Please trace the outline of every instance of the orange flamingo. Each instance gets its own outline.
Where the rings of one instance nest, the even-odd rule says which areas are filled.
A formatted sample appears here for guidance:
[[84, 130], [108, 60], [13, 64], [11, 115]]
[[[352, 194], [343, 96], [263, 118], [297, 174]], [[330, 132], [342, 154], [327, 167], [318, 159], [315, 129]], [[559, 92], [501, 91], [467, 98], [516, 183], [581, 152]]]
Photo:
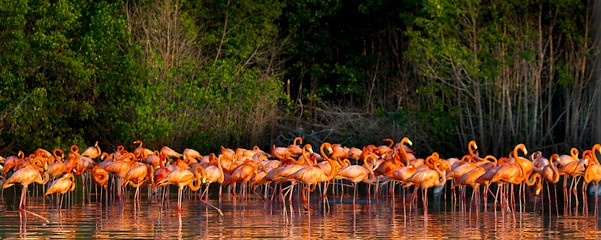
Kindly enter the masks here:
[[[473, 190], [472, 195], [470, 199], [470, 210], [471, 208], [471, 204], [474, 200], [475, 194], [479, 199], [480, 189], [479, 190], [480, 183], [476, 181], [478, 178], [486, 173], [486, 171], [491, 169], [494, 166], [492, 165], [482, 165], [478, 166], [470, 171], [467, 172], [454, 181], [453, 180], [452, 189], [460, 185], [471, 186]], [[490, 159], [494, 160], [494, 165], [496, 165], [497, 159], [491, 155], [487, 155], [483, 160], [487, 161]], [[478, 205], [479, 200], [475, 202], [478, 209]]]
[[129, 152], [121, 157], [104, 165], [103, 168], [108, 172], [114, 174], [117, 178], [117, 184], [118, 188], [117, 189], [118, 197], [121, 202], [122, 198], [122, 186], [123, 180], [135, 162], [135, 155]]
[[[571, 148], [571, 156], [561, 155], [557, 161], [558, 163], [557, 168], [560, 175], [564, 175], [563, 181], [564, 199], [567, 200], [567, 206], [571, 206], [571, 192], [576, 196], [575, 202], [577, 208], [579, 204], [576, 190], [574, 188], [575, 184], [577, 185], [579, 178], [576, 177], [583, 175], [585, 169], [585, 165], [587, 165], [588, 160], [585, 158], [581, 160], [578, 160], [578, 150], [575, 148]], [[568, 191], [567, 182], [568, 177], [572, 177], [569, 189]]]
[[578, 154], [579, 156], [579, 150], [576, 148], [571, 148], [570, 153], [570, 155], [561, 155], [557, 162], [560, 165], [566, 165], [570, 163], [571, 162], [578, 161], [579, 159]]
[[160, 154], [158, 151], [154, 151], [152, 154], [148, 154], [146, 158], [146, 163], [150, 165], [155, 169], [159, 167], [160, 167], [160, 161], [162, 161], [165, 159], [161, 160]]
[[[274, 192], [280, 185], [280, 195], [285, 208], [285, 196], [283, 193], [285, 189], [281, 187], [282, 183], [286, 182], [288, 177], [293, 174], [299, 170], [308, 166], [308, 164], [312, 161], [308, 160], [308, 155], [314, 153], [310, 144], [306, 144], [303, 148], [303, 152], [302, 154], [304, 161], [287, 161], [291, 164], [287, 164], [283, 161], [280, 166], [268, 171], [264, 178], [266, 184], [270, 182], [275, 182]], [[331, 143], [326, 142], [321, 145], [320, 150], [325, 157], [324, 148], [330, 152], [332, 152]], [[290, 195], [288, 200], [291, 206], [292, 203], [292, 196]], [[286, 188], [293, 188], [293, 184]], [[272, 200], [275, 195], [275, 192], [272, 196]], [[303, 164], [298, 164], [302, 162]]]
[[3, 189], [5, 189], [12, 186], [16, 183], [20, 183], [22, 186], [22, 192], [20, 201], [19, 206], [19, 210], [25, 210], [27, 190], [29, 185], [34, 182], [43, 185], [47, 183], [49, 179], [49, 175], [45, 172], [42, 174], [40, 174], [40, 171], [30, 167], [26, 167], [20, 169], [15, 172], [5, 181], [3, 185]]
[[24, 152], [20, 150], [19, 149], [17, 156], [10, 156], [5, 159], [4, 164], [4, 174], [6, 175], [11, 169], [15, 167], [23, 160], [24, 160]]
[[[524, 168], [524, 162], [528, 162], [531, 163], [518, 155], [518, 150], [520, 150], [525, 154], [527, 154], [527, 150], [524, 144], [519, 144], [514, 147], [512, 156], [510, 156], [509, 163], [504, 165], [496, 172], [490, 181], [491, 183], [495, 182], [499, 182], [499, 189], [498, 187], [496, 196], [501, 188], [502, 190], [504, 183], [519, 184], [528, 176]], [[509, 202], [506, 196], [502, 198], [509, 204], [506, 206], [510, 207]], [[504, 204], [501, 200], [501, 206], [504, 214]], [[513, 197], [513, 190], [512, 192], [511, 192]], [[497, 202], [495, 199], [495, 203]]]
[[241, 189], [243, 195], [246, 189], [246, 185], [248, 181], [252, 178], [260, 165], [251, 161], [247, 161], [247, 162], [235, 168], [231, 175], [225, 178], [222, 185], [226, 186], [232, 183], [235, 183], [232, 189], [233, 193], [233, 196], [236, 196], [236, 182], [240, 182], [242, 186]]
[[152, 170], [151, 166], [142, 163], [136, 162], [129, 170], [126, 174], [123, 180], [123, 186], [126, 186], [129, 182], [130, 186], [137, 188], [134, 195], [134, 203], [139, 201], [139, 187], [146, 182], [150, 181]]
[[[403, 166], [401, 162], [400, 161], [396, 161], [393, 157], [390, 161], [385, 161], [377, 167], [374, 171], [377, 175], [384, 175], [390, 178], [392, 177], [392, 172], [394, 172], [398, 168]], [[400, 158], [408, 162], [409, 157], [408, 156], [406, 151], [404, 147], [400, 147], [401, 154], [399, 154]], [[412, 142], [406, 137], [405, 137], [400, 141], [401, 145], [407, 144], [412, 145]]]
[[163, 180], [170, 172], [170, 170], [165, 167], [164, 162], [166, 155], [162, 154], [160, 154], [159, 159], [160, 157], [159, 164], [160, 167], [154, 170], [153, 174], [154, 186], [157, 186], [159, 182]]
[[271, 155], [276, 158], [280, 159], [282, 161], [293, 160], [292, 155], [293, 155], [291, 151], [287, 148], [281, 147], [277, 147], [274, 145], [272, 145], [271, 151]]
[[596, 151], [601, 152], [601, 144], [595, 144], [592, 149], [591, 158], [592, 158], [591, 162], [586, 169], [584, 175], [584, 182], [587, 184], [594, 183], [595, 204], [595, 208], [594, 213], [596, 217], [598, 214], [598, 184], [601, 180], [601, 165], [598, 160], [596, 155]]
[[167, 146], [163, 146], [165, 147], [161, 148], [160, 152], [164, 154], [168, 157], [179, 158], [183, 155], [175, 151]]
[[58, 202], [59, 210], [62, 206], [62, 204], [63, 198], [65, 193], [70, 192], [74, 190], [76, 186], [74, 177], [72, 173], [69, 173], [65, 174], [60, 178], [54, 181], [51, 185], [47, 190], [45, 194], [45, 196], [56, 193], [60, 195], [60, 201]]
[[[178, 186], [178, 212], [181, 212], [182, 195], [183, 189], [187, 186], [190, 190], [195, 191], [199, 191], [200, 187], [206, 180], [206, 173], [201, 165], [196, 165], [193, 171], [186, 169], [178, 169], [172, 172], [159, 182], [158, 185], [161, 186], [169, 185], [170, 184]], [[195, 181], [198, 184], [194, 184]]]
[[394, 142], [393, 140], [389, 138], [386, 138], [382, 141], [390, 143], [388, 144], [390, 145], [383, 145], [377, 146], [377, 152], [381, 155], [383, 155], [391, 151], [394, 144]]
[[446, 182], [446, 171], [440, 171], [440, 160], [437, 152], [433, 152], [432, 155], [431, 161], [427, 161], [423, 162], [430, 168], [414, 173], [407, 181], [407, 185], [405, 186], [416, 185], [422, 189], [422, 202], [424, 211], [424, 215], [427, 215], [428, 203], [427, 194], [427, 190], [432, 187], [439, 187], [443, 186]]
[[100, 156], [102, 152], [98, 145], [98, 141], [96, 141], [94, 145], [94, 146], [89, 147], [80, 155], [83, 157], [88, 157], [92, 159], [94, 159]]
[[[314, 191], [316, 184], [322, 182], [328, 182], [336, 176], [338, 169], [336, 164], [336, 160], [332, 159], [329, 157], [324, 156], [331, 166], [333, 168], [327, 176], [322, 169], [318, 167], [314, 166], [309, 166], [301, 169], [289, 176], [287, 179], [292, 179], [296, 181], [303, 182], [309, 186], [304, 188], [303, 189], [303, 203], [307, 205], [307, 210], [310, 210], [309, 202], [310, 200], [310, 194], [308, 199], [304, 192], [309, 189], [309, 187], [314, 186], [308, 192]], [[324, 193], [328, 190], [324, 189]]]
[[302, 148], [297, 144], [301, 144], [303, 143], [303, 139], [300, 137], [296, 137], [293, 142], [293, 144], [292, 144], [287, 147], [290, 152], [291, 152], [293, 156], [297, 156], [302, 154]]
[[354, 205], [357, 193], [357, 186], [359, 182], [363, 182], [369, 184], [375, 184], [375, 176], [371, 164], [374, 164], [377, 158], [376, 154], [370, 153], [367, 157], [365, 161], [363, 166], [355, 165], [346, 166], [339, 171], [336, 177], [338, 179], [345, 179], [349, 180], [353, 182], [354, 188], [353, 201]]
[[147, 159], [148, 155], [152, 154], [155, 152], [151, 150], [142, 146], [143, 144], [144, 143], [140, 140], [137, 140], [132, 143], [134, 144], [138, 144], [138, 146], [133, 152], [137, 159], [142, 159], [140, 160]]
[[[205, 191], [202, 193], [201, 198], [204, 194], [206, 198], [205, 201], [209, 202], [208, 201], [208, 191], [211, 183], [215, 182], [220, 184], [219, 189], [219, 197], [218, 195], [219, 202], [221, 202], [222, 196], [222, 188], [224, 180], [225, 175], [224, 177], [223, 169], [221, 165], [221, 157], [220, 155], [217, 159], [217, 166], [213, 165], [212, 165], [205, 167], [207, 185]], [[215, 157], [214, 153], [211, 157]]]
[[202, 158], [202, 155], [197, 151], [193, 149], [187, 148], [186, 148], [183, 153], [183, 161], [189, 164], [196, 163], [198, 162], [197, 158], [198, 159]]
[[108, 180], [108, 176], [109, 176], [107, 171], [97, 165], [92, 168], [92, 179], [94, 183], [105, 188], [107, 187]]
[[536, 184], [535, 193], [537, 195], [539, 195], [542, 189], [542, 178], [540, 174], [539, 173], [535, 173], [533, 174], [527, 178], [526, 178], [525, 182], [527, 186], [534, 186], [534, 184]]
[[67, 168], [67, 167], [64, 162], [63, 157], [64, 157], [64, 153], [61, 149], [57, 148], [56, 147], [53, 151], [54, 160], [49, 164], [47, 172], [48, 172], [51, 178], [56, 178], [68, 173]]

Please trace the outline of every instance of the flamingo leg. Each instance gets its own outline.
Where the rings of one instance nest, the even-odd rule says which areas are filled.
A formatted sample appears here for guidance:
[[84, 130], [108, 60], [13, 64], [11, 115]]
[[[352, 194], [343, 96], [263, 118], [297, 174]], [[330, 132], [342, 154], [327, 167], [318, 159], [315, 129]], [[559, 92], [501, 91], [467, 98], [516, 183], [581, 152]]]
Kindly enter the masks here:
[[181, 203], [183, 188], [179, 187], [181, 188], [178, 188], [178, 212], [181, 213]]
[[356, 210], [356, 203], [357, 187], [357, 183], [354, 183], [354, 187], [353, 200], [353, 209]]
[[580, 179], [580, 176], [576, 177], [575, 178], [573, 188], [571, 189], [573, 194], [574, 194], [575, 200], [575, 211], [577, 214], [578, 210], [579, 202], [577, 194], [577, 185]]
[[19, 210], [25, 210], [26, 202], [26, 196], [28, 187], [27, 185], [23, 185], [21, 196], [19, 207]]
[[423, 188], [422, 191], [422, 200], [424, 211], [424, 220], [427, 221], [427, 215], [428, 209], [427, 200], [428, 202], [427, 195], [427, 188]]
[[598, 217], [598, 183], [595, 183], [595, 208], [594, 213], [595, 217]]

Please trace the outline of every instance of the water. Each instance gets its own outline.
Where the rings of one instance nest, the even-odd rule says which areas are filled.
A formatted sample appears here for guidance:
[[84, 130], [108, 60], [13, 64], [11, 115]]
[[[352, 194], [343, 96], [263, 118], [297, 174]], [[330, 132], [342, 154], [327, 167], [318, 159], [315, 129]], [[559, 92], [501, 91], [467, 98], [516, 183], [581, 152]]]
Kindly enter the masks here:
[[[5, 189], [4, 196], [0, 203], [0, 238], [102, 238], [151, 239], [232, 238], [273, 238], [296, 239], [321, 238], [328, 239], [371, 239], [375, 238], [394, 239], [450, 238], [473, 239], [490, 238], [513, 239], [568, 238], [601, 238], [598, 218], [588, 215], [543, 212], [533, 210], [531, 202], [524, 212], [508, 213], [502, 217], [500, 212], [462, 212], [430, 196], [430, 207], [426, 220], [419, 202], [417, 211], [403, 204], [402, 198], [385, 198], [370, 201], [363, 197], [358, 199], [355, 208], [349, 197], [329, 201], [329, 210], [314, 196], [310, 212], [298, 209], [300, 203], [295, 201], [295, 212], [284, 214], [281, 204], [265, 202], [255, 196], [243, 198], [225, 195], [221, 206], [224, 216], [189, 196], [183, 202], [181, 215], [176, 209], [177, 199], [174, 193], [164, 207], [156, 203], [149, 204], [144, 195], [140, 204], [132, 204], [133, 192], [129, 193], [122, 207], [117, 204], [106, 206], [94, 201], [83, 204], [81, 198], [76, 198], [68, 208], [59, 210], [47, 199], [29, 194], [27, 210], [46, 218], [48, 222], [32, 214], [15, 210], [19, 195], [17, 190]], [[209, 202], [218, 204], [213, 195]]]

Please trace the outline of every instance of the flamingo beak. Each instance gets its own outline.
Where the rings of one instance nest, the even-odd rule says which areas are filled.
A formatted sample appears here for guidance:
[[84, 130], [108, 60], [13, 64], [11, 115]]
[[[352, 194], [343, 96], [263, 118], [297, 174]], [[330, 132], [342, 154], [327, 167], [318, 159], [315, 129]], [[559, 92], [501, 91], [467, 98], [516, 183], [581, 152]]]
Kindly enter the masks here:
[[411, 147], [412, 145], [413, 144], [411, 140], [407, 140], [407, 142]]

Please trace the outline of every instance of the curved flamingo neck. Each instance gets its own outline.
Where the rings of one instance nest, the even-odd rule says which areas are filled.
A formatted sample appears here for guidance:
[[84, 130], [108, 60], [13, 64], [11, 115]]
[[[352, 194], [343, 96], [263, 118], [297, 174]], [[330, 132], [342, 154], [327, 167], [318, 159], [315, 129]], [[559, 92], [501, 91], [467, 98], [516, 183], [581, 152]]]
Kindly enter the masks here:
[[467, 163], [471, 162], [473, 159], [471, 155], [469, 153], [468, 155], [464, 155], [461, 159], [462, 162]]
[[303, 139], [300, 137], [296, 137], [293, 141], [293, 145], [303, 144], [301, 143], [303, 143]]
[[375, 154], [371, 153], [367, 155], [365, 160], [364, 163], [364, 167], [368, 170], [369, 174], [368, 179], [369, 182], [375, 182], [376, 178], [375, 179], [375, 174], [372, 168], [371, 164], [373, 164], [375, 165], [377, 157]]
[[436, 186], [443, 186], [446, 182], [446, 171], [441, 171], [436, 163], [440, 163], [440, 159], [436, 156], [434, 156], [432, 162], [433, 160], [432, 167], [433, 165], [433, 170], [436, 171], [439, 176], [439, 177], [437, 180]]
[[484, 159], [485, 160], [491, 161], [488, 159], [492, 159], [495, 161], [493, 161], [495, 164], [496, 166], [497, 160], [498, 162], [497, 158], [491, 155], [487, 155]]
[[406, 137], [402, 139], [400, 143], [401, 143], [400, 146], [400, 151], [402, 155], [402, 157], [407, 163], [408, 161], [407, 153], [405, 149], [405, 144], [410, 142], [408, 138]]
[[393, 147], [394, 143], [394, 141], [393, 140], [389, 138], [385, 138], [384, 141], [389, 143], [388, 147], [391, 148]]
[[320, 147], [320, 154], [321, 154], [323, 158], [329, 161], [330, 159], [328, 155], [326, 153], [325, 155], [324, 148], [326, 148], [327, 147], [331, 154], [332, 151], [331, 146], [331, 144], [327, 142], [324, 142]]
[[[308, 166], [313, 166], [317, 165], [317, 164], [311, 161], [307, 155], [307, 154], [312, 152], [312, 148], [310, 144], [306, 144], [302, 149], [302, 154], [301, 154], [304, 161]], [[309, 152], [306, 151], [309, 150]]]
[[470, 158], [474, 159], [474, 150], [478, 149], [477, 148], [476, 142], [473, 140], [471, 140], [468, 145], [468, 150]]
[[575, 159], [578, 159], [578, 156], [579, 152], [577, 148], [572, 148], [570, 152], [572, 157]]
[[526, 185], [531, 186], [532, 186], [536, 183], [541, 181], [541, 175], [538, 173], [533, 173], [530, 177], [526, 178], [525, 181]]
[[339, 168], [337, 164], [336, 165], [336, 160], [329, 158], [325, 159], [329, 162], [331, 169], [326, 181], [330, 181], [331, 180], [336, 176], [338, 172], [338, 168]]
[[[206, 172], [202, 166], [200, 165], [196, 165], [193, 169], [192, 171], [195, 177], [196, 177], [197, 182], [195, 185], [193, 181], [189, 183], [188, 182], [188, 187], [193, 191], [198, 191], [202, 183], [206, 182]], [[200, 171], [200, 175], [199, 173]]]
[[71, 153], [75, 154], [78, 153], [79, 149], [80, 148], [76, 145], [72, 145], [70, 148]]

